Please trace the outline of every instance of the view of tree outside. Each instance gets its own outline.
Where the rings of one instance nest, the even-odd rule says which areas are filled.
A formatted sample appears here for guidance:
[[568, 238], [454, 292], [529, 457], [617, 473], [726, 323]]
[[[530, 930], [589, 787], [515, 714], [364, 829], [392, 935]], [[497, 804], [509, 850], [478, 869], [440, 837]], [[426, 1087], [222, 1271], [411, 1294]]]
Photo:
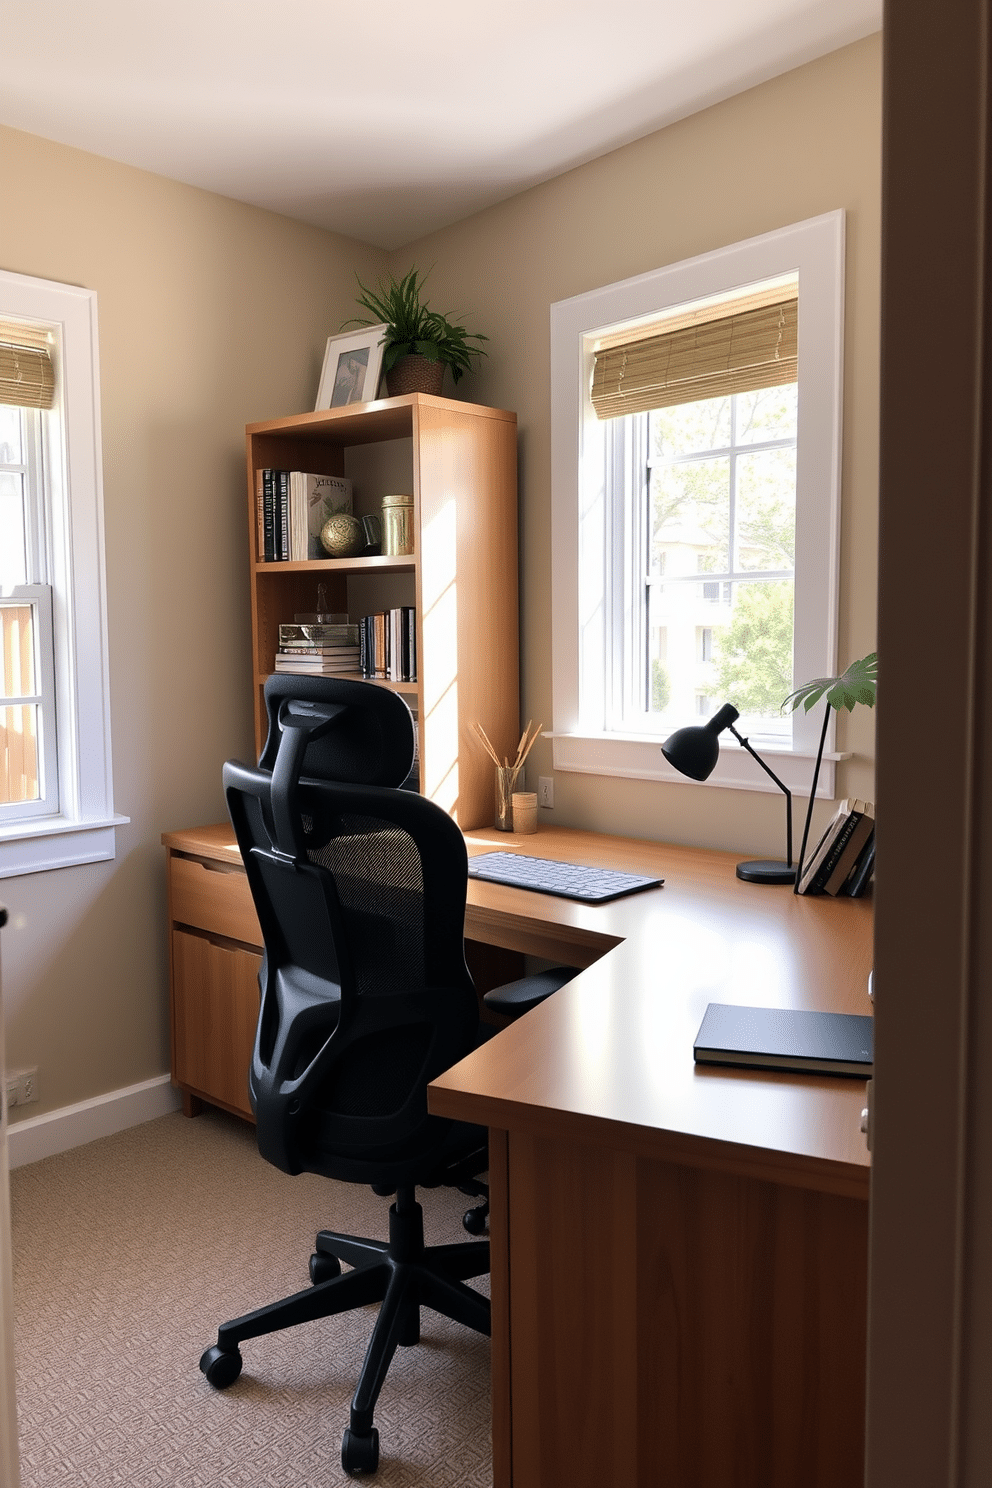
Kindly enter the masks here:
[[648, 415], [649, 519], [646, 585], [649, 646], [649, 709], [667, 728], [707, 715], [724, 701], [732, 701], [747, 719], [760, 720], [762, 732], [789, 732], [778, 706], [792, 688], [795, 537], [795, 468], [798, 388], [793, 384], [658, 410]]
[[739, 585], [730, 624], [716, 634], [713, 664], [713, 680], [706, 695], [720, 702], [732, 702], [741, 714], [765, 716], [778, 714], [783, 700], [793, 689], [794, 588], [790, 582], [761, 585]]

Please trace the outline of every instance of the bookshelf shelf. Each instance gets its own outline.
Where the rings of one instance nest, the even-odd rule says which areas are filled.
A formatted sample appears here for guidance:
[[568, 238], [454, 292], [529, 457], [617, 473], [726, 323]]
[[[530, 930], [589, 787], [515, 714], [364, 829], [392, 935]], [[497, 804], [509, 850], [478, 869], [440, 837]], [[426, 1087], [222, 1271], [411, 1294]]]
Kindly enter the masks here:
[[259, 576], [272, 576], [274, 572], [303, 572], [333, 575], [343, 575], [363, 573], [415, 573], [416, 563], [413, 555], [387, 556], [358, 557], [297, 562], [288, 561], [255, 563], [254, 567]]
[[[381, 678], [360, 678], [357, 673], [335, 673], [327, 675], [339, 676], [354, 680], [361, 680], [366, 681], [373, 685], [380, 686], [393, 691], [412, 699], [418, 697], [419, 687], [418, 682], [397, 681]], [[286, 673], [279, 673], [279, 675], [286, 675]]]
[[[498, 750], [513, 754], [519, 737], [517, 563], [516, 422], [514, 413], [427, 395], [413, 395], [251, 424], [246, 430], [256, 748], [261, 749], [265, 725], [263, 687], [274, 666], [279, 624], [318, 609], [317, 585], [323, 585], [326, 608], [358, 620], [362, 615], [403, 605], [415, 608], [419, 678], [412, 683], [379, 682], [403, 695], [419, 719], [421, 790], [452, 813], [464, 830], [493, 823], [494, 771], [472, 728], [479, 721]], [[256, 473], [267, 467], [350, 477], [357, 516], [380, 512], [383, 495], [404, 492], [414, 495], [415, 554], [294, 562], [261, 562], [257, 544]]]

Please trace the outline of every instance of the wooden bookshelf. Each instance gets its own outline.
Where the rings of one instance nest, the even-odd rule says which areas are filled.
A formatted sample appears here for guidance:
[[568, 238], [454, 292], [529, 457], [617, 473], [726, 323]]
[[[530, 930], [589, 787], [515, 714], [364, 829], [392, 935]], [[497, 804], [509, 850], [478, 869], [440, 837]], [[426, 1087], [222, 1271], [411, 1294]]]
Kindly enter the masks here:
[[[465, 830], [493, 823], [494, 770], [472, 727], [478, 720], [501, 753], [515, 754], [519, 731], [516, 439], [515, 414], [419, 393], [366, 404], [251, 424], [246, 431], [250, 550], [253, 676], [256, 746], [261, 749], [266, 725], [262, 689], [274, 666], [279, 624], [317, 609], [317, 585], [325, 585], [327, 608], [357, 621], [363, 614], [404, 604], [415, 608], [419, 673], [416, 683], [378, 683], [401, 692], [417, 715], [420, 743], [421, 790], [448, 810]], [[258, 549], [256, 472], [267, 467], [350, 477], [356, 516], [380, 512], [382, 496], [406, 491], [414, 497], [415, 552], [405, 557], [364, 557], [303, 562], [264, 562]]]

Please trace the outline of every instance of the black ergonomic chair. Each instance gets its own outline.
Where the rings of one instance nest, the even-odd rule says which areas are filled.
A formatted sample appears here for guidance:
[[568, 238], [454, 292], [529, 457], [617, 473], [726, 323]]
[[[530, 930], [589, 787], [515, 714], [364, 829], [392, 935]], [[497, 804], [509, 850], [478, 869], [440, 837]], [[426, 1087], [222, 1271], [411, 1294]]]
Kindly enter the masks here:
[[[487, 1160], [485, 1129], [428, 1115], [426, 1084], [494, 1032], [479, 1023], [477, 994], [465, 965], [463, 938], [468, 863], [462, 833], [444, 811], [416, 793], [395, 787], [408, 777], [414, 754], [413, 724], [405, 702], [385, 689], [340, 679], [272, 677], [265, 688], [270, 731], [258, 768], [230, 762], [223, 768], [227, 800], [263, 935], [260, 1013], [249, 1079], [260, 1153], [286, 1173], [314, 1172], [397, 1196], [390, 1208], [388, 1243], [322, 1230], [310, 1261], [311, 1287], [223, 1325], [199, 1364], [211, 1384], [222, 1389], [239, 1377], [242, 1340], [379, 1301], [380, 1309], [353, 1400], [340, 1458], [346, 1472], [375, 1472], [379, 1449], [372, 1413], [396, 1347], [418, 1342], [421, 1304], [488, 1335], [490, 1302], [465, 1282], [489, 1270], [488, 1240], [426, 1247], [415, 1187], [448, 1184], [479, 1195]], [[547, 995], [575, 973], [565, 968], [509, 988], [511, 1011]]]

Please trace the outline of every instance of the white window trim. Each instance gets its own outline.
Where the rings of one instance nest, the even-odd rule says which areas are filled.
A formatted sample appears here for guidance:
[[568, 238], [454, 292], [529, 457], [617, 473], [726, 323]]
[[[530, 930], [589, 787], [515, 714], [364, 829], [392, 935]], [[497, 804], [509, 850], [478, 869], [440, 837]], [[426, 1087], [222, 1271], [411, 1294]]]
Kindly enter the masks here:
[[49, 417], [50, 438], [45, 452], [53, 494], [49, 507], [50, 578], [55, 592], [56, 690], [60, 808], [58, 815], [13, 823], [0, 828], [0, 878], [115, 858], [115, 827], [130, 820], [114, 813], [112, 771], [96, 293], [87, 289], [0, 271], [0, 313], [56, 326], [61, 340], [57, 405]]
[[[804, 574], [802, 599], [797, 591], [794, 674], [799, 682], [835, 673], [841, 469], [845, 213], [840, 210], [553, 304], [551, 308], [553, 765], [558, 770], [691, 784], [663, 759], [657, 738], [609, 732], [582, 711], [581, 668], [593, 679], [602, 677], [608, 596], [596, 587], [597, 557], [605, 532], [605, 493], [602, 488], [602, 426], [590, 407], [591, 341], [608, 327], [652, 317], [667, 308], [798, 271], [800, 282], [799, 341], [800, 389], [797, 464], [797, 571]], [[761, 745], [760, 751], [789, 790], [808, 795], [823, 718], [819, 708], [795, 714], [792, 750]], [[719, 762], [706, 784], [736, 789], [777, 792], [777, 788], [733, 740], [723, 736]], [[817, 795], [833, 798], [835, 784], [834, 721], [830, 716]], [[585, 577], [580, 596], [580, 563]]]

